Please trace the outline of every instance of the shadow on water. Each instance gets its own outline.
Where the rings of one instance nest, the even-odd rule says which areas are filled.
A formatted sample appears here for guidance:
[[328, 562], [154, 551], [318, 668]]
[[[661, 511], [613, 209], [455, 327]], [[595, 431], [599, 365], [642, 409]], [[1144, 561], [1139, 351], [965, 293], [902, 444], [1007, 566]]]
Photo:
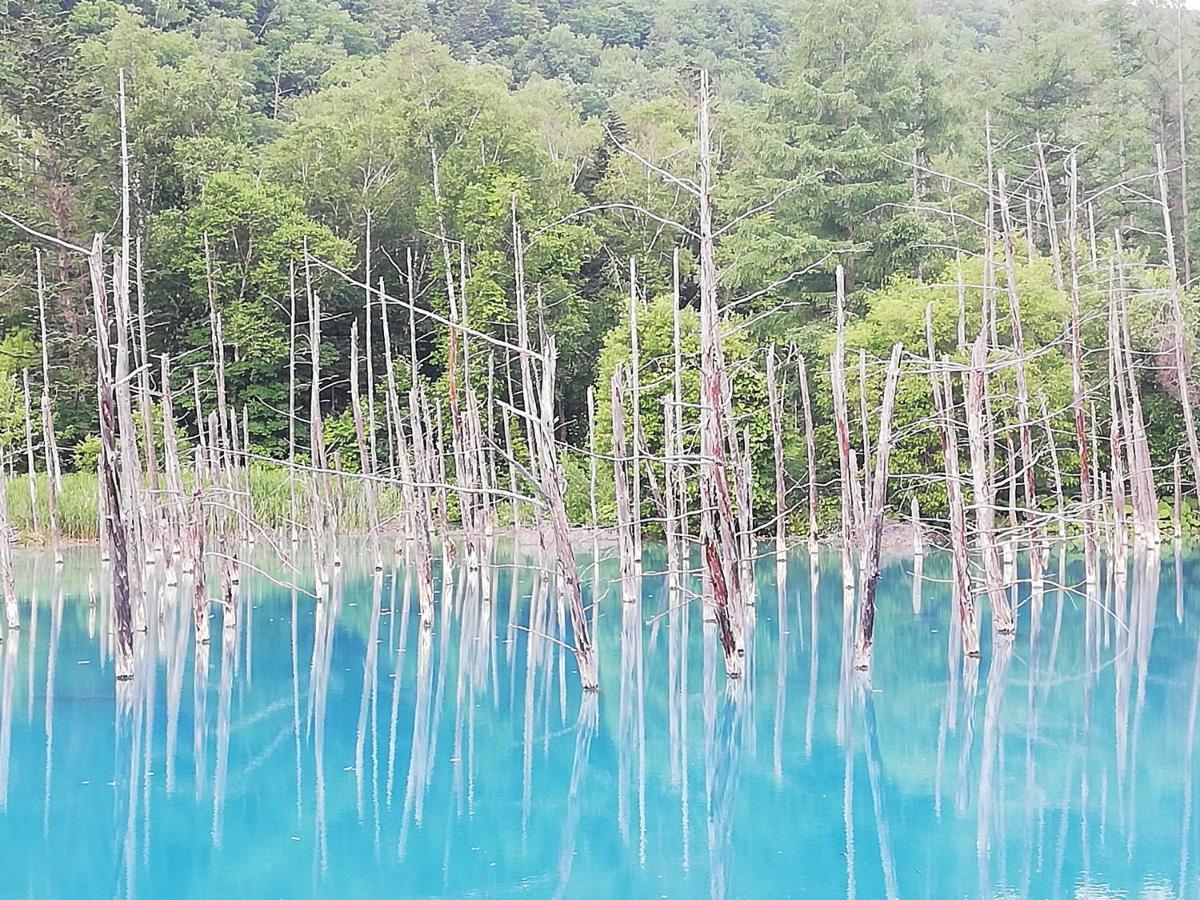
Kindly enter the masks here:
[[351, 548], [323, 600], [261, 559], [244, 567], [227, 609], [212, 603], [211, 643], [196, 643], [191, 579], [148, 578], [148, 629], [136, 636], [136, 679], [114, 682], [108, 575], [95, 553], [76, 549], [61, 567], [36, 552], [17, 557], [22, 626], [0, 644], [0, 858], [13, 897], [322, 896], [426, 895], [943, 897], [1196, 896], [1200, 891], [1194, 804], [1200, 686], [1200, 618], [1194, 613], [1200, 558], [1179, 547], [1105, 563], [1090, 597], [1074, 554], [1051, 552], [1044, 585], [1012, 587], [1020, 618], [1016, 637], [985, 639], [981, 657], [965, 656], [951, 603], [949, 558], [936, 551], [887, 565], [880, 586], [874, 663], [867, 673], [852, 669], [853, 592], [837, 555], [760, 559], [745, 678], [728, 681], [714, 623], [703, 621], [694, 577], [662, 574], [663, 555], [647, 546], [644, 571], [622, 580], [616, 560], [591, 548], [583, 588], [596, 620], [601, 691], [580, 692], [564, 601], [529, 547], [499, 547], [481, 562], [437, 570], [438, 607], [430, 628], [416, 615], [416, 583], [403, 556], [376, 572], [367, 547]]

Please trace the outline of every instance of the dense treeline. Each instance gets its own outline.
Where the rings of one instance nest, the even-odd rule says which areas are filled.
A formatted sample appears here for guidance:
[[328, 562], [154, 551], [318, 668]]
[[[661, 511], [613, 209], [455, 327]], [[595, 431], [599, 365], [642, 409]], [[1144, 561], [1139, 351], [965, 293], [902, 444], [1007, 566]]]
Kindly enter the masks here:
[[[708, 69], [716, 87], [716, 203], [721, 304], [733, 316], [731, 358], [745, 360], [736, 397], [752, 421], [753, 449], [770, 456], [759, 347], [772, 343], [805, 355], [817, 380], [826, 376], [833, 268], [844, 264], [853, 314], [849, 345], [882, 357], [896, 339], [922, 349], [924, 306], [945, 301], [940, 326], [954, 328], [956, 260], [962, 258], [969, 303], [978, 311], [988, 172], [1006, 171], [1023, 243], [1022, 291], [1034, 338], [1051, 343], [1061, 332], [1066, 312], [1053, 282], [1045, 207], [1068, 205], [1067, 152], [1077, 150], [1079, 208], [1102, 255], [1118, 231], [1133, 258], [1158, 264], [1165, 251], [1153, 177], [1159, 145], [1169, 174], [1180, 273], [1191, 286], [1198, 180], [1188, 178], [1200, 89], [1196, 18], [1172, 3], [1125, 0], [744, 0], [419, 2], [412, 0], [255, 2], [9, 2], [0, 40], [0, 211], [57, 239], [87, 245], [93, 231], [119, 229], [118, 71], [125, 72], [134, 202], [142, 253], [137, 292], [148, 311], [150, 352], [172, 354], [178, 370], [199, 369], [202, 393], [210, 390], [209, 298], [223, 315], [230, 402], [248, 410], [253, 449], [278, 455], [286, 446], [290, 291], [305, 250], [352, 277], [445, 313], [448, 279], [463, 286], [472, 325], [503, 338], [514, 326], [513, 217], [527, 238], [523, 272], [559, 345], [563, 436], [583, 438], [589, 385], [606, 397], [608, 377], [627, 344], [631, 257], [636, 291], [647, 301], [645, 346], [669, 347], [672, 252], [682, 248], [683, 303], [695, 305], [696, 207], [690, 194], [645, 164], [694, 177], [696, 72]], [[59, 442], [87, 468], [95, 458], [94, 356], [86, 266], [6, 221], [0, 224], [0, 441], [22, 442], [21, 370], [39, 371], [35, 249], [43, 249]], [[326, 371], [344, 371], [352, 321], [363, 308], [363, 290], [323, 269], [311, 274], [325, 310]], [[1143, 369], [1156, 462], [1166, 465], [1181, 439], [1178, 391], [1150, 362]], [[446, 333], [418, 319], [419, 375], [437, 386], [445, 380]], [[331, 378], [325, 393], [331, 446], [354, 442], [345, 383]], [[896, 468], [911, 474], [937, 467], [930, 435], [899, 445]], [[1035, 376], [1053, 410], [1064, 370], [1061, 351], [1040, 358]], [[1148, 361], [1164, 346], [1150, 303], [1134, 340]], [[901, 396], [897, 420], [915, 421], [928, 411], [928, 396]], [[828, 424], [819, 425], [820, 467], [837, 468]], [[799, 442], [787, 451], [798, 472], [804, 452]], [[797, 409], [797, 387], [789, 380], [786, 406]], [[1138, 276], [1152, 290], [1159, 273]]]

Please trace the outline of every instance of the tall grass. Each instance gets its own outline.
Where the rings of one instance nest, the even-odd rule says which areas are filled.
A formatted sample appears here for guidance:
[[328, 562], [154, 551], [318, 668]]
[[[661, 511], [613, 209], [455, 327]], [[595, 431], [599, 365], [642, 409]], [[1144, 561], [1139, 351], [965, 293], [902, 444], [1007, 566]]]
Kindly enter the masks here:
[[[61, 534], [68, 541], [94, 541], [98, 539], [98, 500], [97, 477], [94, 472], [64, 473], [61, 493], [57, 496]], [[250, 476], [251, 495], [256, 523], [270, 529], [286, 529], [290, 520], [290, 479], [287, 467], [268, 463], [253, 463]], [[50, 539], [48, 497], [49, 480], [43, 472], [35, 475], [38, 529], [34, 526], [26, 475], [17, 475], [9, 480], [7, 493], [9, 522], [24, 543], [48, 543]], [[345, 533], [365, 532], [369, 525], [362, 481], [351, 475], [341, 476], [324, 476], [322, 494], [336, 500], [339, 512], [339, 529]], [[386, 526], [395, 522], [402, 507], [401, 492], [399, 486], [381, 485], [378, 490], [381, 522]], [[298, 476], [296, 484], [299, 526], [305, 524], [306, 499], [309, 489], [302, 476]], [[152, 502], [166, 502], [161, 495]]]
[[[58, 497], [58, 513], [61, 533], [67, 540], [86, 541], [96, 539], [98, 524], [97, 476], [93, 473], [63, 473], [61, 491]], [[27, 479], [25, 475], [19, 475], [9, 480], [7, 492], [9, 523], [23, 540], [33, 543], [50, 541], [48, 500], [49, 480], [45, 473], [35, 474], [37, 517], [41, 531], [33, 528]]]

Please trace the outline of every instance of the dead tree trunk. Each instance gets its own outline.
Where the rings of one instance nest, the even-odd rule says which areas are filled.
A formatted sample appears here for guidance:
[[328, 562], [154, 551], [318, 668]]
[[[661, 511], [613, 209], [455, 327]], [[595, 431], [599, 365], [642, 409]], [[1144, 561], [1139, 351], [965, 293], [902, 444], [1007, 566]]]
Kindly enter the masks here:
[[830, 376], [835, 428], [839, 457], [839, 466], [841, 477], [841, 531], [844, 586], [850, 587], [854, 584], [850, 555], [853, 544], [853, 504], [857, 490], [853, 473], [854, 466], [850, 444], [844, 368], [844, 274], [840, 265], [837, 270], [837, 341], [834, 354], [831, 359]]
[[1081, 340], [1081, 327], [1077, 221], [1077, 190], [1076, 159], [1073, 151], [1069, 159], [1071, 199], [1068, 220], [1068, 241], [1071, 279], [1070, 292], [1070, 356], [1072, 375], [1072, 400], [1078, 449], [1082, 507], [1082, 520], [1085, 555], [1085, 576], [1089, 593], [1094, 590], [1098, 582], [1096, 551], [1093, 529], [1093, 495], [1090, 453], [1084, 407], [1083, 368], [1083, 350]]
[[574, 651], [583, 690], [591, 692], [598, 689], [598, 658], [592, 639], [592, 629], [584, 606], [578, 570], [570, 537], [565, 505], [565, 478], [558, 460], [554, 423], [554, 395], [556, 351], [553, 339], [548, 339], [543, 347], [540, 392], [540, 408], [536, 408], [536, 447], [541, 475], [541, 488], [548, 507], [548, 518], [558, 560], [558, 570], [563, 581], [562, 587], [570, 615], [574, 641]]
[[134, 670], [129, 548], [117, 472], [118, 460], [109, 334], [110, 320], [107, 293], [104, 280], [104, 262], [102, 236], [96, 235], [88, 259], [97, 337], [97, 381], [101, 447], [99, 462], [100, 490], [103, 500], [104, 530], [111, 563], [116, 640], [115, 673], [119, 681], [133, 678]]
[[773, 343], [768, 349], [766, 365], [769, 407], [771, 416], [776, 509], [775, 533], [776, 559], [781, 562], [786, 559], [786, 486], [784, 480], [782, 408], [776, 376], [775, 359], [775, 347]]
[[40, 534], [41, 530], [39, 513], [37, 501], [37, 491], [34, 450], [33, 445], [33, 419], [31, 409], [31, 394], [28, 373], [28, 369], [22, 369], [23, 398], [25, 425], [26, 469], [26, 477], [30, 507], [30, 518], [32, 529]]
[[19, 607], [14, 578], [11, 549], [13, 538], [13, 531], [8, 519], [7, 488], [8, 477], [3, 448], [0, 448], [0, 590], [2, 588], [7, 628], [12, 629], [20, 629]]
[[47, 506], [52, 545], [56, 564], [62, 563], [60, 526], [58, 512], [58, 496], [61, 491], [61, 471], [55, 435], [50, 389], [49, 338], [47, 326], [45, 288], [40, 249], [36, 255], [37, 278], [37, 290], [41, 341], [42, 375], [41, 418], [48, 487]]
[[1184, 57], [1185, 53], [1184, 40], [1185, 34], [1183, 13], [1184, 7], [1182, 3], [1176, 6], [1177, 22], [1176, 36], [1177, 94], [1177, 113], [1180, 171], [1180, 218], [1181, 246], [1183, 261], [1183, 285], [1186, 290], [1191, 284], [1190, 226], [1187, 133], [1188, 107], [1184, 69]]
[[[159, 487], [159, 476], [152, 408], [150, 373], [151, 366], [148, 351], [148, 328], [144, 294], [141, 240], [136, 241], [136, 259], [135, 263], [137, 304], [137, 329], [139, 354], [139, 407], [146, 458], [146, 468], [149, 491], [157, 506]], [[159, 524], [159, 517], [153, 510], [148, 518], [151, 524], [152, 537], [161, 550], [163, 536]]]
[[375, 571], [382, 571], [382, 558], [379, 545], [379, 518], [373, 462], [368, 443], [361, 405], [360, 392], [358, 382], [359, 371], [358, 360], [358, 324], [356, 320], [351, 327], [350, 372], [351, 402], [363, 488], [367, 510], [369, 537]]
[[1131, 460], [1130, 479], [1135, 511], [1135, 536], [1152, 545], [1157, 545], [1160, 539], [1157, 492], [1137, 377], [1134, 367], [1122, 249], [1119, 229], [1115, 234], [1116, 260], [1116, 302], [1119, 307], [1116, 351], [1118, 355], [1118, 367], [1123, 377], [1118, 383], [1122, 404], [1126, 433], [1131, 442], [1130, 454]]
[[982, 330], [974, 345], [968, 379], [966, 410], [976, 513], [977, 535], [984, 566], [984, 581], [990, 604], [994, 630], [1000, 634], [1011, 634], [1015, 632], [1016, 623], [1004, 588], [1003, 573], [995, 537], [994, 487], [986, 456], [986, 437], [993, 423], [985, 422], [984, 410], [987, 387], [987, 352], [986, 335]]
[[1180, 296], [1181, 287], [1179, 281], [1171, 222], [1166, 169], [1161, 145], [1157, 148], [1158, 160], [1158, 178], [1169, 271], [1171, 312], [1174, 329], [1174, 358], [1179, 392], [1192, 466], [1193, 488], [1200, 494], [1200, 440], [1197, 436], [1190, 383], [1190, 364], [1185, 343], [1187, 334]]
[[798, 357], [798, 367], [805, 428], [808, 493], [808, 507], [809, 529], [808, 543], [810, 555], [817, 553], [818, 544], [816, 459], [814, 427], [805, 359], [801, 353]]
[[[187, 518], [181, 462], [179, 456], [170, 379], [169, 356], [164, 353], [161, 357], [161, 396], [165, 475], [168, 495], [168, 507], [165, 553], [177, 558], [182, 553], [183, 529]], [[174, 569], [168, 562], [168, 573]]]
[[628, 450], [625, 433], [624, 390], [624, 372], [619, 365], [614, 372], [611, 383], [611, 398], [614, 486], [617, 515], [618, 541], [623, 598], [627, 603], [636, 600], [630, 589], [636, 566], [636, 542], [627, 470], [628, 462]]
[[1042, 543], [1036, 518], [1035, 463], [1033, 448], [1029, 394], [1026, 377], [1025, 348], [1022, 325], [1020, 300], [1017, 285], [1015, 235], [1009, 207], [1004, 171], [997, 172], [1004, 246], [1006, 291], [1009, 302], [1017, 395], [1017, 405], [1024, 507], [1022, 518], [1028, 529], [1031, 577], [1035, 583], [1040, 583], [1044, 563], [1042, 557]]
[[875, 469], [871, 484], [870, 504], [864, 538], [863, 558], [861, 564], [861, 593], [859, 629], [854, 654], [854, 666], [861, 671], [869, 668], [872, 654], [875, 612], [875, 600], [880, 574], [880, 554], [890, 457], [892, 446], [892, 415], [900, 369], [901, 344], [897, 343], [893, 349], [888, 367], [880, 414], [879, 434], [875, 449]]
[[727, 677], [740, 677], [743, 671], [744, 643], [743, 639], [744, 621], [741, 587], [739, 583], [738, 547], [733, 528], [733, 513], [728, 481], [727, 457], [721, 419], [725, 404], [726, 379], [716, 296], [716, 271], [712, 219], [712, 171], [709, 108], [708, 72], [702, 72], [698, 118], [700, 163], [699, 204], [700, 240], [701, 384], [701, 495], [704, 508], [712, 511], [706, 520], [708, 525], [701, 537], [713, 595], [714, 611], [724, 655]]
[[943, 358], [941, 374], [936, 370], [931, 311], [927, 305], [925, 320], [930, 382], [935, 414], [937, 415], [946, 479], [953, 577], [952, 591], [959, 619], [963, 652], [970, 656], [979, 656], [979, 625], [970, 576], [970, 561], [966, 514], [959, 463], [959, 439], [954, 417], [955, 405], [951, 386], [948, 361]]

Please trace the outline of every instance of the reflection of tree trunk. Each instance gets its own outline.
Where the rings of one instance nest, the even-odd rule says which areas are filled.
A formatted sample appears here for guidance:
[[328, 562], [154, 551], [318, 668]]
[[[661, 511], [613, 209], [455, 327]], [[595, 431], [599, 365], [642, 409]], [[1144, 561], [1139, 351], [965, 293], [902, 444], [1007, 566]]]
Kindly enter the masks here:
[[934, 804], [935, 815], [940, 821], [942, 786], [942, 773], [947, 733], [956, 730], [959, 680], [960, 674], [959, 662], [962, 649], [962, 629], [958, 617], [950, 616], [950, 635], [948, 643], [948, 660], [947, 689], [940, 716], [936, 750], [934, 783], [935, 787]]
[[369, 634], [364, 655], [362, 687], [356, 731], [355, 752], [356, 806], [359, 823], [363, 821], [364, 805], [365, 740], [368, 724], [368, 712], [374, 709], [377, 687], [378, 667], [377, 663], [378, 645], [376, 638], [378, 634], [381, 611], [382, 587], [382, 571], [376, 571], [372, 579], [372, 601]]
[[860, 700], [863, 704], [864, 738], [868, 775], [870, 786], [886, 895], [891, 900], [899, 897], [898, 883], [890, 837], [890, 831], [883, 791], [882, 765], [877, 728], [877, 722], [872, 693], [866, 676], [856, 675], [856, 685]]
[[818, 595], [818, 583], [819, 573], [817, 556], [810, 556], [810, 645], [809, 688], [806, 711], [805, 734], [805, 759], [811, 758], [819, 671], [819, 659], [818, 620], [819, 616]]
[[732, 679], [727, 682], [720, 714], [711, 735], [712, 772], [709, 794], [708, 823], [710, 864], [710, 889], [712, 898], [723, 898], [729, 891], [730, 869], [733, 861], [732, 846], [733, 819], [739, 778], [744, 721], [748, 699], [745, 693], [747, 682]]
[[1195, 780], [1193, 776], [1194, 769], [1198, 705], [1200, 705], [1200, 644], [1198, 644], [1193, 671], [1192, 687], [1190, 698], [1183, 785], [1184, 789], [1184, 804], [1183, 819], [1181, 824], [1179, 892], [1179, 896], [1185, 896], [1187, 892], [1188, 851], [1191, 844], [1191, 837]]
[[554, 897], [566, 896], [573, 860], [576, 850], [576, 835], [580, 814], [580, 803], [583, 781], [588, 771], [591, 745], [598, 726], [598, 696], [596, 692], [584, 692], [581, 698], [576, 727], [576, 738], [567, 803], [567, 813], [564, 820], [558, 871], [559, 880]]
[[967, 810], [970, 785], [967, 778], [967, 773], [972, 753], [975, 730], [975, 711], [979, 670], [979, 657], [964, 656], [962, 662], [962, 707], [963, 715], [958, 764], [955, 804], [956, 811], [962, 814]]
[[210, 648], [208, 643], [195, 643], [195, 660], [193, 668], [193, 707], [192, 711], [193, 727], [193, 737], [194, 783], [197, 802], [202, 798], [206, 779], [205, 764], [208, 757], [207, 742], [208, 727], [207, 710], [209, 664], [210, 660]]
[[1136, 839], [1136, 774], [1141, 722], [1145, 706], [1149, 664], [1156, 616], [1161, 562], [1157, 554], [1138, 553], [1134, 558], [1134, 573], [1131, 588], [1129, 623], [1137, 676], [1137, 691], [1134, 697], [1133, 720], [1129, 749], [1129, 777], [1127, 846], [1131, 853]]
[[[619, 699], [618, 750], [618, 828], [625, 843], [629, 841], [630, 784], [633, 777], [634, 760], [633, 756], [639, 739], [642, 684], [640, 679], [641, 669], [641, 629], [640, 604], [626, 602], [622, 606], [621, 657], [621, 675]], [[639, 820], [644, 823], [639, 807]]]
[[11, 630], [6, 636], [4, 651], [3, 679], [2, 696], [0, 696], [0, 810], [7, 810], [13, 721], [16, 715], [14, 694], [16, 682], [16, 664], [20, 646], [20, 633]]
[[223, 634], [216, 734], [216, 761], [214, 777], [213, 800], [212, 836], [214, 847], [221, 847], [222, 839], [226, 786], [228, 769], [233, 673], [235, 663], [236, 631], [226, 629]]
[[[853, 788], [855, 751], [851, 744], [850, 735], [846, 734], [844, 744], [843, 801], [843, 823], [845, 844], [844, 853], [846, 868], [847, 900], [855, 900], [856, 892], [856, 878], [853, 812]], [[847, 672], [843, 672], [842, 678], [843, 688], [848, 680]], [[851, 727], [848, 722], [847, 730]]]
[[165, 684], [166, 690], [166, 791], [169, 796], [175, 791], [175, 762], [184, 673], [187, 660], [187, 640], [190, 633], [189, 622], [185, 607], [181, 605], [178, 587], [171, 586], [165, 589], [162, 597], [163, 607], [166, 611], [165, 630], [172, 640], [169, 646], [163, 641], [167, 656]]
[[993, 643], [993, 657], [988, 673], [979, 783], [976, 845], [981, 896], [988, 896], [989, 860], [992, 844], [992, 818], [997, 809], [996, 786], [1003, 783], [1003, 772], [997, 777], [995, 771], [1001, 752], [1000, 716], [1009, 665], [1013, 649], [1013, 637], [997, 635]]
[[783, 779], [782, 746], [783, 742], [783, 723], [786, 707], [788, 647], [787, 604], [786, 586], [787, 582], [787, 564], [785, 559], [779, 559], [776, 565], [778, 637], [777, 650], [777, 668], [776, 701], [774, 717], [773, 756], [773, 770], [776, 783], [782, 785]]

